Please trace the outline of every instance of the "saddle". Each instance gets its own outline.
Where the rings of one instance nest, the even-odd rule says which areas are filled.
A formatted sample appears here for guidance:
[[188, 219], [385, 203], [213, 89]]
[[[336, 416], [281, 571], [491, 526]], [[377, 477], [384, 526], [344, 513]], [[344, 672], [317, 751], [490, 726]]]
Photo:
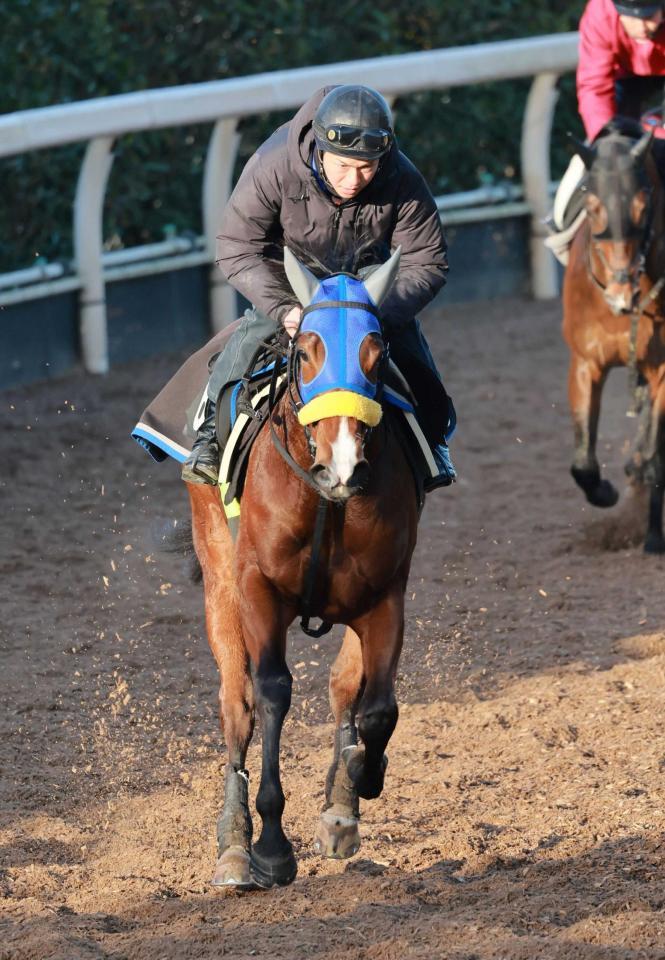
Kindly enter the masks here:
[[[237, 536], [242, 496], [250, 453], [256, 438], [268, 421], [271, 380], [275, 377], [276, 393], [278, 397], [286, 386], [286, 360], [276, 356], [274, 343], [261, 344], [242, 380], [225, 385], [219, 395], [216, 406], [216, 424], [218, 441], [221, 453], [220, 461], [219, 482], [223, 506], [233, 539]], [[381, 398], [388, 429], [397, 433], [411, 469], [418, 506], [422, 509], [426, 480], [439, 474], [439, 469], [433, 457], [426, 435], [415, 416], [416, 402], [412, 392], [400, 370], [391, 362], [387, 370]]]

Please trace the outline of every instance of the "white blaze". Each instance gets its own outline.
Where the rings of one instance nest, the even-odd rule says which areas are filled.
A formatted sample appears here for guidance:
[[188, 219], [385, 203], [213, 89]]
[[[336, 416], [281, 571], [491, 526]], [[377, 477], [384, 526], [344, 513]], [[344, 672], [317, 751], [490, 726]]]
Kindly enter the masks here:
[[354, 469], [358, 462], [357, 441], [349, 429], [349, 419], [341, 416], [337, 436], [331, 445], [331, 460], [330, 467], [337, 475], [339, 483], [346, 485], [352, 474]]

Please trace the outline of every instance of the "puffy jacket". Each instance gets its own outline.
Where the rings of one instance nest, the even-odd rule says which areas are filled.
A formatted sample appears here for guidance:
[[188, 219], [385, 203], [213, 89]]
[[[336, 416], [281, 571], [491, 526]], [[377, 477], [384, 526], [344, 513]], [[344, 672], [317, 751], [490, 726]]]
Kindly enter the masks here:
[[637, 42], [628, 36], [622, 26], [616, 9], [612, 0], [589, 0], [580, 22], [579, 55], [577, 74], [577, 86], [578, 106], [588, 139], [593, 139], [604, 125], [616, 114], [615, 80], [633, 76], [665, 76], [665, 27], [661, 26], [653, 40]]
[[318, 105], [331, 86], [314, 93], [290, 122], [277, 129], [248, 161], [224, 211], [218, 241], [217, 262], [228, 281], [252, 303], [278, 323], [297, 302], [282, 265], [284, 243], [290, 246], [317, 276], [383, 262], [399, 244], [402, 248], [399, 275], [381, 311], [388, 330], [406, 324], [432, 299], [445, 282], [448, 267], [446, 245], [434, 199], [421, 174], [394, 144], [369, 184], [352, 200], [337, 205], [312, 171], [311, 158], [314, 141], [311, 126]]

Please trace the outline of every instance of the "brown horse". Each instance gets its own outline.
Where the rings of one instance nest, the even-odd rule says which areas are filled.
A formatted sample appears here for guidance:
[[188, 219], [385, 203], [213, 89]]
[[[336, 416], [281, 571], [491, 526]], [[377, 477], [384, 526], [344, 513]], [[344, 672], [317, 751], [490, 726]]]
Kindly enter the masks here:
[[[316, 333], [300, 333], [294, 342], [301, 373], [277, 402], [271, 416], [276, 438], [266, 428], [260, 433], [251, 452], [242, 499], [239, 533], [233, 543], [216, 487], [189, 485], [195, 549], [203, 571], [208, 638], [220, 672], [220, 707], [222, 727], [228, 750], [224, 802], [217, 829], [219, 852], [213, 884], [262, 887], [293, 882], [297, 863], [281, 822], [285, 801], [280, 781], [279, 752], [281, 729], [291, 701], [292, 678], [286, 660], [286, 633], [291, 622], [302, 613], [320, 506], [327, 515], [321, 539], [317, 600], [311, 612], [327, 621], [347, 626], [330, 678], [330, 698], [336, 726], [334, 748], [315, 845], [325, 857], [348, 857], [359, 849], [359, 798], [372, 799], [382, 792], [386, 762], [384, 752], [399, 715], [393, 685], [403, 639], [405, 590], [416, 537], [418, 506], [410, 470], [398, 438], [384, 418], [372, 428], [363, 412], [368, 406], [338, 389], [324, 395], [322, 416], [304, 426], [298, 388], [313, 383], [326, 359], [326, 350]], [[262, 768], [256, 806], [263, 823], [259, 839], [253, 844], [245, 762], [257, 708], [262, 728]], [[359, 362], [367, 382], [376, 385], [382, 368], [383, 341], [377, 332], [368, 332], [360, 345]], [[384, 298], [398, 269], [399, 251], [364, 281], [370, 310]], [[302, 304], [308, 304], [320, 282], [286, 251], [287, 275]], [[346, 395], [344, 415], [334, 413], [342, 394]]]
[[633, 371], [636, 393], [638, 377], [648, 386], [644, 446], [626, 468], [650, 487], [648, 523], [644, 550], [658, 554], [665, 550], [662, 525], [665, 454], [664, 444], [665, 382], [665, 331], [662, 293], [665, 275], [664, 190], [654, 157], [654, 142], [638, 123], [620, 118], [608, 124], [591, 146], [579, 145], [578, 151], [587, 169], [582, 186], [587, 215], [572, 244], [563, 286], [563, 334], [570, 350], [568, 393], [575, 433], [575, 457], [570, 471], [592, 505], [612, 507], [619, 497], [614, 485], [602, 478], [595, 451], [602, 390], [609, 369], [627, 364]]

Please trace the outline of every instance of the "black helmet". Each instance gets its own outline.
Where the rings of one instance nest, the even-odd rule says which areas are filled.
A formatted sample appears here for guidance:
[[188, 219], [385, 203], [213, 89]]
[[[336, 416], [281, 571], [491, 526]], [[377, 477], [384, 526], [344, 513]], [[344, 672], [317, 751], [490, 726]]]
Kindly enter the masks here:
[[393, 141], [392, 116], [387, 102], [377, 91], [369, 87], [358, 85], [342, 85], [334, 88], [323, 98], [316, 112], [313, 122], [313, 131], [316, 142], [320, 150], [340, 155], [369, 160], [378, 159], [389, 150]]
[[648, 19], [658, 12], [663, 8], [663, 2], [659, 3], [649, 3], [648, 0], [613, 0], [615, 7], [620, 15], [636, 17], [642, 19]]

